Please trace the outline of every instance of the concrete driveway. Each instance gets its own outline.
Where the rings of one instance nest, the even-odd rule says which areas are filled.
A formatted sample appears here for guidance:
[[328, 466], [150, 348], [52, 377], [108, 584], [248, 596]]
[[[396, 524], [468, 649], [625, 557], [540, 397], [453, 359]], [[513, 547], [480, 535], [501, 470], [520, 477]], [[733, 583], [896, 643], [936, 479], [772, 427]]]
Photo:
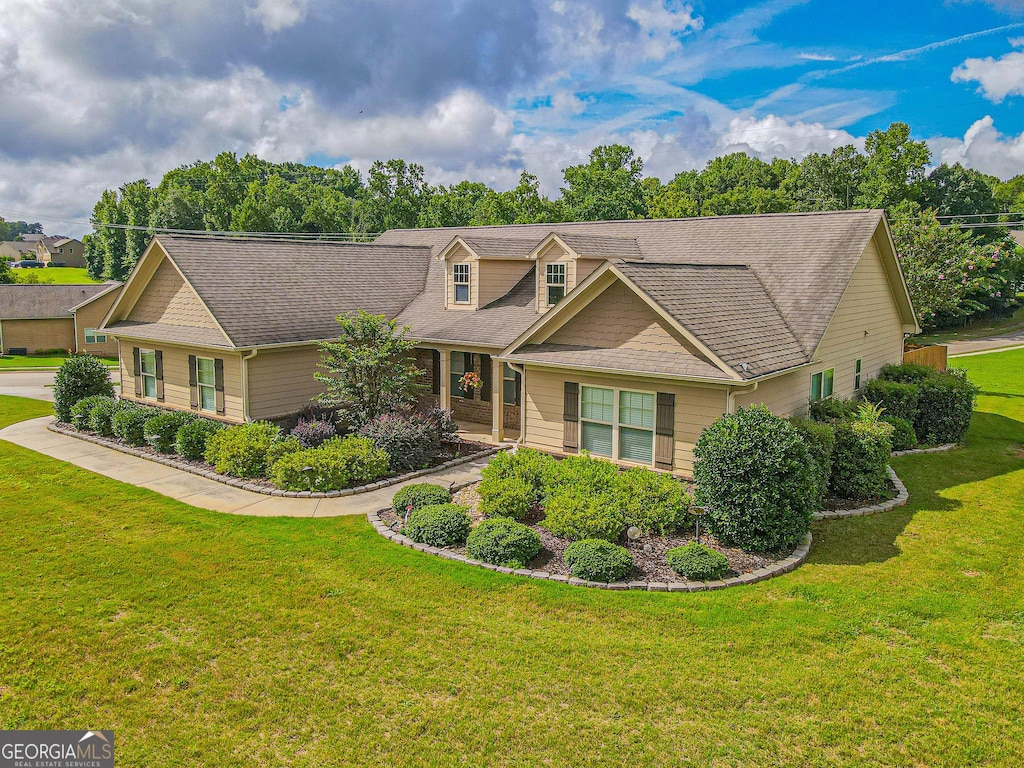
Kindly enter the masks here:
[[[0, 395], [9, 395], [52, 401], [53, 399], [52, 388], [56, 371], [0, 371]], [[111, 377], [116, 389], [119, 383], [119, 371], [111, 370]]]

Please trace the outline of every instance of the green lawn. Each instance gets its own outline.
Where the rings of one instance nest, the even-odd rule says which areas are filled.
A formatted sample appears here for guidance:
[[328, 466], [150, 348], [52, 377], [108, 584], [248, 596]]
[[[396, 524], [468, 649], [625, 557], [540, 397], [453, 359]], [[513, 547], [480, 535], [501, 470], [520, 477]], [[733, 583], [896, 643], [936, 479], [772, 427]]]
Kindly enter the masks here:
[[[0, 483], [5, 534], [0, 558], [0, 728], [114, 728], [119, 766], [439, 765], [724, 766], [1018, 765], [1024, 726], [1024, 351], [964, 359], [984, 390], [966, 447], [951, 453], [899, 458], [893, 464], [910, 488], [911, 504], [891, 513], [817, 525], [810, 561], [792, 574], [755, 585], [704, 594], [614, 593], [498, 575], [397, 547], [379, 538], [363, 518], [271, 519], [236, 517], [196, 509], [0, 442]], [[43, 413], [44, 404], [0, 397], [0, 424]]]
[[[68, 355], [31, 355], [23, 356], [6, 356], [0, 357], [0, 371], [7, 370], [46, 368], [59, 368], [68, 357]], [[117, 359], [100, 357], [109, 367], [117, 367]]]
[[18, 282], [25, 282], [24, 278], [30, 275], [38, 276], [38, 283], [69, 284], [95, 284], [103, 281], [90, 278], [85, 268], [62, 267], [45, 267], [47, 268], [19, 269], [12, 270]]
[[1009, 317], [992, 320], [986, 320], [970, 324], [962, 328], [953, 329], [927, 334], [922, 334], [910, 340], [915, 343], [923, 345], [948, 343], [954, 341], [969, 341], [999, 335], [1012, 333], [1024, 330], [1024, 306]]

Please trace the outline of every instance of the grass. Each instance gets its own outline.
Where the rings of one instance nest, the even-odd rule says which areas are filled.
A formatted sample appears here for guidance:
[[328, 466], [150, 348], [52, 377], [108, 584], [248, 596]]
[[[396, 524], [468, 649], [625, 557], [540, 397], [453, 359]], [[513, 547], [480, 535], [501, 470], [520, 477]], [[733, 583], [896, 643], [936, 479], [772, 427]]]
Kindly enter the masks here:
[[[119, 766], [513, 765], [908, 766], [1018, 765], [1024, 729], [1024, 560], [1024, 452], [1024, 350], [961, 360], [984, 390], [966, 446], [951, 453], [902, 457], [893, 464], [910, 488], [911, 504], [886, 514], [816, 525], [810, 560], [792, 574], [751, 586], [701, 594], [620, 593], [588, 590], [490, 573], [398, 547], [379, 538], [363, 518], [297, 519], [249, 518], [207, 512], [0, 442], [0, 483], [5, 534], [0, 556], [0, 728], [114, 728]], [[45, 404], [0, 397], [0, 425], [40, 414]]]
[[[39, 355], [31, 354], [24, 356], [0, 356], [0, 371], [9, 370], [24, 370], [44, 368], [59, 368], [70, 355]], [[117, 358], [100, 357], [109, 367], [117, 367]]]
[[103, 281], [90, 278], [87, 269], [83, 268], [63, 267], [46, 267], [44, 268], [22, 269], [12, 270], [17, 282], [25, 282], [25, 278], [29, 275], [37, 276], [37, 283], [68, 284], [95, 284]]
[[913, 343], [922, 345], [939, 344], [944, 344], [955, 341], [968, 341], [1024, 331], [1024, 306], [1015, 311], [1013, 316], [972, 323], [962, 328], [950, 329], [928, 334], [922, 334], [911, 339]]

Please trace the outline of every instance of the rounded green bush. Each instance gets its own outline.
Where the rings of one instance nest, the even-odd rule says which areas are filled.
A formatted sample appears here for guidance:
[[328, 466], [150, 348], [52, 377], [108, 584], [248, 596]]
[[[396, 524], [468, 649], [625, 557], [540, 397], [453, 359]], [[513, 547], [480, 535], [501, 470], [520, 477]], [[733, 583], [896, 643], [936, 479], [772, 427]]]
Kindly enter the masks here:
[[464, 543], [469, 533], [471, 521], [465, 508], [459, 505], [448, 503], [422, 506], [413, 510], [409, 515], [405, 528], [406, 535], [414, 541], [436, 547], [449, 546]]
[[256, 478], [265, 477], [268, 472], [267, 455], [272, 445], [280, 440], [282, 435], [280, 428], [267, 421], [258, 421], [238, 426], [234, 426], [215, 433], [208, 438], [204, 456], [206, 461], [214, 466], [217, 472], [243, 478]]
[[580, 484], [555, 490], [545, 503], [545, 517], [540, 524], [554, 535], [571, 540], [600, 539], [608, 541], [618, 541], [626, 527], [626, 516], [621, 506], [610, 492], [594, 493]]
[[827, 497], [832, 465], [832, 458], [835, 442], [835, 428], [832, 423], [818, 422], [810, 419], [794, 417], [789, 419], [789, 423], [797, 430], [806, 445], [810, 459], [813, 465], [816, 484], [815, 507], [822, 508]]
[[133, 446], [142, 446], [146, 444], [144, 433], [145, 422], [150, 418], [160, 413], [157, 409], [143, 406], [129, 405], [118, 410], [111, 420], [113, 436], [120, 439]]
[[538, 450], [529, 448], [519, 448], [513, 451], [502, 451], [495, 455], [481, 472], [482, 480], [492, 482], [514, 478], [523, 481], [533, 489], [533, 499], [531, 503], [541, 502], [544, 488], [559, 463], [551, 456]]
[[725, 555], [698, 542], [690, 542], [689, 544], [671, 549], [666, 552], [666, 559], [673, 571], [691, 580], [706, 581], [721, 579], [730, 569], [729, 562]]
[[516, 476], [510, 476], [499, 478], [490, 477], [482, 480], [477, 489], [480, 496], [479, 510], [488, 517], [501, 516], [522, 521], [535, 506], [537, 498], [537, 490], [526, 480]]
[[564, 488], [573, 487], [594, 493], [609, 492], [614, 488], [619, 471], [618, 467], [610, 461], [591, 457], [585, 453], [577, 456], [569, 456], [555, 463], [548, 478], [548, 493], [552, 494]]
[[655, 472], [645, 468], [634, 468], [617, 474], [614, 483], [614, 493], [620, 507], [624, 511], [626, 527], [635, 526], [646, 534], [665, 535], [691, 525], [692, 519], [689, 513], [692, 499], [681, 482], [671, 475]]
[[509, 518], [497, 517], [483, 520], [470, 533], [467, 540], [467, 554], [472, 558], [496, 565], [513, 568], [521, 568], [540, 552], [541, 547], [540, 536], [529, 527]]
[[575, 542], [566, 547], [563, 557], [570, 570], [571, 574], [577, 578], [589, 581], [606, 582], [618, 581], [629, 575], [633, 567], [633, 561], [631, 555], [625, 548], [601, 539], [589, 539]]
[[883, 417], [882, 421], [891, 425], [894, 429], [892, 437], [892, 449], [895, 451], [902, 451], [911, 450], [917, 447], [918, 441], [913, 424], [906, 419], [894, 417], [887, 415]]
[[951, 369], [941, 374], [936, 373], [919, 384], [918, 410], [915, 419], [915, 432], [922, 442], [940, 444], [957, 443], [963, 440], [969, 428], [978, 389], [966, 376], [963, 370]]
[[802, 437], [792, 425], [771, 413], [768, 408], [760, 405], [722, 416], [700, 434], [694, 449], [695, 502], [707, 509], [708, 526], [723, 544], [738, 546], [747, 551], [764, 551], [791, 545], [803, 538], [809, 530], [818, 494], [815, 468]]
[[129, 406], [125, 401], [111, 398], [104, 398], [91, 409], [89, 415], [88, 428], [100, 436], [109, 437], [114, 436], [112, 419], [118, 411]]
[[886, 417], [904, 419], [912, 424], [917, 415], [920, 390], [918, 384], [906, 382], [888, 380], [876, 378], [867, 382], [864, 387], [864, 400], [882, 407]]
[[392, 507], [394, 513], [400, 517], [404, 517], [408, 512], [425, 506], [451, 503], [452, 496], [448, 489], [439, 485], [428, 483], [418, 483], [403, 487], [393, 496]]
[[840, 421], [851, 418], [856, 414], [857, 406], [856, 402], [830, 397], [815, 401], [810, 404], [809, 411], [810, 418], [815, 421], [826, 423]]
[[270, 476], [275, 485], [283, 490], [326, 492], [369, 483], [386, 476], [389, 472], [390, 458], [386, 452], [376, 447], [371, 439], [350, 435], [343, 438], [335, 437], [326, 441], [316, 448], [304, 449], [289, 453], [278, 459], [271, 468]]
[[107, 403], [113, 404], [115, 402], [114, 398], [106, 395], [91, 395], [80, 400], [71, 407], [71, 423], [78, 429], [86, 429], [90, 428], [91, 413], [95, 408]]
[[91, 355], [73, 355], [63, 362], [56, 375], [53, 389], [54, 403], [54, 411], [59, 421], [67, 423], [71, 421], [71, 409], [74, 404], [86, 397], [96, 395], [114, 396], [114, 391], [109, 371], [103, 362]]
[[186, 423], [196, 418], [191, 413], [179, 412], [166, 412], [150, 417], [144, 424], [144, 440], [160, 453], [174, 453], [175, 445], [178, 430]]
[[209, 438], [213, 435], [225, 429], [225, 424], [209, 419], [198, 418], [192, 421], [184, 423], [179, 427], [175, 437], [175, 451], [183, 458], [194, 461], [203, 461]]
[[892, 425], [881, 421], [875, 422], [857, 420], [836, 425], [836, 435], [830, 482], [830, 493], [838, 498], [853, 499], [865, 499], [885, 495], [888, 490], [889, 477], [887, 468], [891, 455], [894, 429]]

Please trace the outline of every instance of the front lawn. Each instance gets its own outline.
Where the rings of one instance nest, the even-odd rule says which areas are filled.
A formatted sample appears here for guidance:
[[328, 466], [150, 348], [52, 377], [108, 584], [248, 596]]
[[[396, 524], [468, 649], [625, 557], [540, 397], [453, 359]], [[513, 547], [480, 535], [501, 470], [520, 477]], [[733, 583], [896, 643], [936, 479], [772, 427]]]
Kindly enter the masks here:
[[[70, 355], [39, 355], [31, 354], [29, 355], [0, 356], [0, 371], [5, 370], [33, 369], [44, 368], [59, 368]], [[116, 358], [100, 358], [108, 367], [116, 368], [118, 362]]]
[[[0, 484], [5, 535], [0, 560], [0, 728], [114, 728], [119, 766], [440, 765], [1016, 765], [1024, 732], [1024, 560], [1024, 350], [962, 359], [983, 390], [966, 447], [950, 453], [901, 457], [892, 463], [912, 494], [909, 506], [883, 514], [816, 524], [810, 560], [792, 574], [747, 587], [695, 594], [589, 591], [479, 570], [395, 546], [379, 537], [363, 518], [248, 518], [203, 511], [0, 442]], [[0, 425], [39, 414], [47, 404], [0, 397]]]
[[62, 267], [44, 267], [46, 268], [16, 269], [12, 270], [17, 282], [33, 282], [49, 284], [95, 284], [103, 281], [91, 278], [88, 274], [88, 270], [84, 268]]

